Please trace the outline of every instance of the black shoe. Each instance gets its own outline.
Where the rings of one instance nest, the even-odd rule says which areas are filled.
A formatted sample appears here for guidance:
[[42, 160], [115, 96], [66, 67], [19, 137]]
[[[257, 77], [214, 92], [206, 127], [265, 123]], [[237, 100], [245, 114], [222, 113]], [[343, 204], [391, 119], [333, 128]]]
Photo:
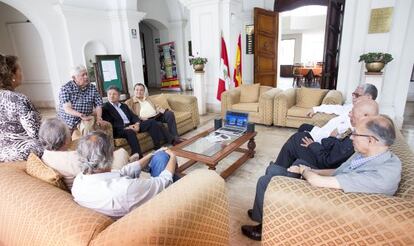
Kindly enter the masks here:
[[179, 144], [185, 141], [183, 140], [185, 139], [179, 138], [181, 137], [178, 137], [174, 138], [174, 140], [172, 142], [173, 147], [174, 146]]
[[255, 226], [247, 225], [243, 225], [241, 228], [242, 233], [249, 238], [253, 240], [260, 241], [261, 241], [262, 228], [262, 224], [259, 224]]
[[255, 220], [253, 218], [253, 209], [249, 209], [247, 212], [248, 215], [251, 220]]

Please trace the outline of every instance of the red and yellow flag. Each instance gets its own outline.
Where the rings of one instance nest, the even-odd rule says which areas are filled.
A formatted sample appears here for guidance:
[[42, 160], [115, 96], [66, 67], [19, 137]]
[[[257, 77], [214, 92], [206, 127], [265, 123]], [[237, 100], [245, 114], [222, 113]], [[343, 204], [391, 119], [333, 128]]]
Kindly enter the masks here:
[[242, 60], [241, 55], [242, 57], [241, 48], [241, 34], [239, 34], [237, 47], [236, 54], [236, 59], [235, 63], [233, 76], [234, 86], [237, 87], [242, 84]]

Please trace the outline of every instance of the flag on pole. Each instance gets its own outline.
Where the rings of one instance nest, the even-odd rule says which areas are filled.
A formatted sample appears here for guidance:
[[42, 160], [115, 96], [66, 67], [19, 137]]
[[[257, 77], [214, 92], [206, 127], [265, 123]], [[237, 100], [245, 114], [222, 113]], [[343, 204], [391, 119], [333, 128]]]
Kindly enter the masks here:
[[219, 70], [219, 77], [217, 94], [217, 98], [220, 102], [221, 100], [221, 94], [229, 88], [230, 81], [231, 81], [230, 77], [229, 68], [228, 58], [226, 46], [223, 36], [221, 36], [221, 56]]
[[242, 84], [242, 70], [241, 45], [241, 34], [239, 34], [238, 39], [238, 41], [236, 53], [236, 59], [235, 63], [234, 72], [233, 76], [234, 86], [237, 87]]

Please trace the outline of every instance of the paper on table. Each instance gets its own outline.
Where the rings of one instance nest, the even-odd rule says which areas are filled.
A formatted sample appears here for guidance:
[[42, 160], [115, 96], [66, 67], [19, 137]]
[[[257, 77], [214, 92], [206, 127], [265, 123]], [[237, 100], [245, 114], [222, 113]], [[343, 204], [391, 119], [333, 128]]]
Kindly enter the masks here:
[[118, 80], [116, 79], [118, 79], [116, 71], [115, 61], [111, 60], [104, 60], [106, 61], [102, 61], [102, 66], [104, 81]]

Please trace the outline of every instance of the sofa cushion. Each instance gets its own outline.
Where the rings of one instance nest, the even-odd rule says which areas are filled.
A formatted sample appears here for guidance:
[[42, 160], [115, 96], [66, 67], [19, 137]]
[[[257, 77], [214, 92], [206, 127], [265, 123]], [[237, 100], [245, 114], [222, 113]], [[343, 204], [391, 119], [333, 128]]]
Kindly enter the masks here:
[[232, 110], [241, 111], [254, 112], [258, 112], [259, 110], [259, 103], [255, 102], [257, 103], [243, 103], [233, 104], [231, 107]]
[[327, 94], [328, 90], [315, 89], [307, 88], [299, 88], [301, 89], [297, 89], [296, 96], [296, 106], [304, 108], [310, 108], [315, 106], [319, 106], [321, 103], [326, 94]]
[[287, 115], [291, 117], [303, 117], [301, 118], [307, 117], [307, 114], [310, 110], [310, 108], [306, 108], [297, 106], [294, 106], [287, 110]]
[[30, 175], [34, 177], [44, 181], [61, 189], [66, 190], [67, 190], [67, 188], [61, 178], [61, 175], [53, 169], [45, 164], [43, 162], [39, 157], [32, 153], [31, 153], [28, 158], [26, 166], [26, 172]]
[[167, 96], [164, 94], [160, 94], [156, 95], [150, 96], [150, 99], [154, 104], [159, 106], [165, 109], [171, 109], [167, 100]]
[[259, 96], [260, 84], [254, 84], [252, 85], [242, 85], [241, 87], [240, 102], [243, 103], [251, 103], [258, 102]]
[[177, 125], [182, 122], [183, 122], [188, 119], [191, 119], [191, 112], [179, 112], [175, 111], [174, 114], [176, 121]]

